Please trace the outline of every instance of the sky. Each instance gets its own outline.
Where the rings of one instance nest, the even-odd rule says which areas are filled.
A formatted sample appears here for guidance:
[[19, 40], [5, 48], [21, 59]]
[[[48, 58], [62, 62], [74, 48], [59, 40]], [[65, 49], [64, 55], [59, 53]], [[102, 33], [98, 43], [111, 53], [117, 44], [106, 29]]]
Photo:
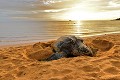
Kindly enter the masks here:
[[[112, 19], [119, 18], [120, 16], [120, 0], [19, 0], [10, 0], [12, 1], [6, 0], [0, 0], [0, 5], [1, 9], [0, 10], [5, 10], [7, 5], [7, 9], [8, 7], [9, 11], [7, 10], [2, 14], [8, 13], [14, 18], [27, 18], [31, 19], [48, 20], [101, 20]], [[5, 5], [3, 4], [7, 4], [6, 5]]]

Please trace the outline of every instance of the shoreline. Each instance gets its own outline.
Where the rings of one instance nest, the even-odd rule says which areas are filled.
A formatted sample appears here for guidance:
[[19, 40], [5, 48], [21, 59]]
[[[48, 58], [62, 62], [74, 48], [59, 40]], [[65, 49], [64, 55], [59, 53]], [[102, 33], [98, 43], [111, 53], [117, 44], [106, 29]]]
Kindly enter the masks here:
[[[57, 40], [55, 39], [47, 39], [49, 40], [44, 40], [32, 42], [20, 43], [12, 44], [4, 45], [0, 45], [0, 48], [3, 48], [16, 47], [29, 45], [32, 45], [39, 42], [50, 42], [48, 41]], [[100, 34], [96, 35], [87, 36], [81, 37], [84, 39], [94, 37], [98, 37], [106, 35], [113, 35], [120, 34], [120, 33], [115, 33], [117, 32], [113, 33], [110, 33], [106, 34], [108, 33], [104, 34]]]

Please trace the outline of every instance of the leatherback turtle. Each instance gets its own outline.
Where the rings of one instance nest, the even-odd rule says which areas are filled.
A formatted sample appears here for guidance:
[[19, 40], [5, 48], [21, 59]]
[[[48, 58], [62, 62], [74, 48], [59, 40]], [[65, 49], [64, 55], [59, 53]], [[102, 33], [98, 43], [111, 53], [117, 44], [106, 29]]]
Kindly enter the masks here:
[[53, 43], [52, 47], [53, 47], [54, 54], [52, 54], [49, 58], [45, 59], [48, 61], [52, 60], [56, 60], [64, 57], [73, 57], [83, 55], [93, 56], [93, 52], [92, 51], [89, 47], [85, 45], [82, 38], [73, 36], [74, 35], [65, 35], [67, 36], [63, 36], [57, 39], [57, 41]]

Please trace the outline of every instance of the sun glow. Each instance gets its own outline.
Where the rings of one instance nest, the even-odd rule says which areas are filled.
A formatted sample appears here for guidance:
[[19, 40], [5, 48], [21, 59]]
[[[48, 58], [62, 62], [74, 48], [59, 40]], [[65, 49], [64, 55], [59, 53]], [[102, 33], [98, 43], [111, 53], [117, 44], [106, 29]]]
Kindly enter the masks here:
[[86, 6], [88, 4], [84, 5], [78, 4], [77, 5], [73, 5], [75, 6], [73, 7], [67, 11], [63, 13], [62, 18], [66, 20], [70, 20], [68, 19], [73, 20], [102, 20], [104, 18], [105, 19], [106, 18], [107, 19], [112, 15], [108, 14], [106, 13], [108, 12], [101, 12], [103, 11], [99, 12], [98, 11], [96, 7], [92, 7]]
[[65, 19], [78, 20], [83, 20], [90, 19], [94, 19], [93, 16], [90, 16], [94, 14], [94, 13], [82, 11], [69, 11], [71, 12], [67, 12], [64, 16]]
[[83, 20], [90, 19], [91, 20], [92, 18], [93, 20], [96, 15], [95, 13], [96, 13], [94, 9], [92, 8], [86, 7], [83, 5], [77, 4], [79, 5], [76, 5], [66, 12], [64, 13], [63, 18], [65, 19], [78, 20]]
[[107, 19], [106, 20], [110, 18], [111, 19], [110, 17], [112, 16], [115, 17], [119, 16], [118, 12], [119, 14], [119, 11], [115, 11], [115, 12], [112, 11], [110, 15], [109, 13], [111, 12], [96, 12], [84, 11], [80, 10], [76, 11], [74, 10], [72, 11], [66, 12], [63, 16], [62, 18], [66, 20], [101, 20], [105, 19], [103, 20]]

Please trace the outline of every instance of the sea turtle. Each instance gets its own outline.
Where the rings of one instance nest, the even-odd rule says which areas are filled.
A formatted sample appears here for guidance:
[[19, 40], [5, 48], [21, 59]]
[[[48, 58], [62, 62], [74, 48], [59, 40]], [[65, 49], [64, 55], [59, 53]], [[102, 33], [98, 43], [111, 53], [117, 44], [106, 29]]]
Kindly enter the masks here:
[[93, 52], [92, 51], [89, 47], [85, 45], [82, 38], [73, 36], [74, 35], [68, 35], [64, 36], [61, 36], [61, 37], [57, 39], [57, 41], [53, 43], [52, 47], [53, 47], [54, 54], [52, 54], [49, 58], [45, 59], [49, 61], [51, 60], [55, 60], [65, 57], [73, 57], [83, 55], [93, 56]]

